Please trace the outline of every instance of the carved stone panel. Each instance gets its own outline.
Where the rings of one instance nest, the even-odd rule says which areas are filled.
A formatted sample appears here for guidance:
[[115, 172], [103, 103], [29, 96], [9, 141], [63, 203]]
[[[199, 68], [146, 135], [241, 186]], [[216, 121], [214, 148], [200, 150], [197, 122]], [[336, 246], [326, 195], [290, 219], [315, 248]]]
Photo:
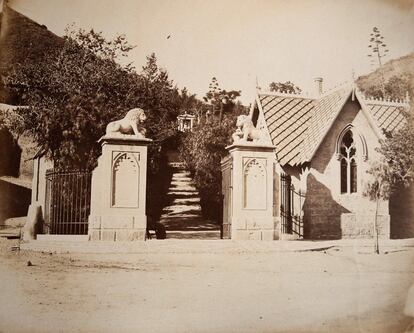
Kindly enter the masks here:
[[111, 206], [115, 207], [138, 208], [139, 204], [139, 153], [113, 153], [112, 184], [111, 188], [112, 192], [111, 199]]
[[259, 158], [252, 158], [250, 159], [245, 159], [243, 165], [244, 163], [243, 176], [243, 205], [245, 209], [266, 209], [267, 205], [267, 194], [266, 171], [266, 160]]

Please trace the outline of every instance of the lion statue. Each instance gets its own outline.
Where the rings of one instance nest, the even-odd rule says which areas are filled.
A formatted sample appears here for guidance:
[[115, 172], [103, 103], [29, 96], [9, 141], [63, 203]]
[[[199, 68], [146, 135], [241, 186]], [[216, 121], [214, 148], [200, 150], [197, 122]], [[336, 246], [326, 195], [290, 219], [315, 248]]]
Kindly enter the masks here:
[[134, 135], [139, 138], [145, 138], [146, 130], [142, 125], [147, 118], [143, 109], [139, 108], [136, 108], [129, 110], [123, 119], [111, 122], [107, 125], [106, 130], [106, 135], [111, 136], [117, 135], [124, 134]]
[[254, 126], [252, 121], [250, 117], [246, 115], [241, 115], [237, 117], [237, 120], [236, 124], [237, 128], [236, 132], [232, 135], [234, 142], [246, 142], [250, 140], [255, 141], [260, 141], [264, 140], [262, 131]]

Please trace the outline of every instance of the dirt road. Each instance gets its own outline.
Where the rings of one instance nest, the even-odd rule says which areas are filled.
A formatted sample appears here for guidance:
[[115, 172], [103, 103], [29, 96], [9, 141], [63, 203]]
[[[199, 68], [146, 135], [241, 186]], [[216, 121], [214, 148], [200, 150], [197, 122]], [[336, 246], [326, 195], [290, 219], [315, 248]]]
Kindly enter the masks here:
[[[414, 280], [414, 248], [406, 248], [379, 255], [372, 254], [368, 251], [349, 248], [332, 248], [326, 251], [290, 252], [200, 253], [192, 253], [84, 254], [60, 254], [36, 253], [28, 251], [12, 252], [10, 248], [14, 241], [1, 240], [0, 271], [0, 332], [9, 332], [376, 332], [402, 332], [410, 320], [402, 314], [407, 291]], [[34, 266], [27, 266], [29, 260]]]

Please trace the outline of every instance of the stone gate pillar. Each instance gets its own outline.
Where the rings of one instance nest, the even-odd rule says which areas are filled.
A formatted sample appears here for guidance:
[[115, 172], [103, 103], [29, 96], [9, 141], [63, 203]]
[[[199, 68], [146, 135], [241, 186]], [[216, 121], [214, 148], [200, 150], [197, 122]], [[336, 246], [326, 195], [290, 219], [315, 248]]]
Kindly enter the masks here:
[[148, 144], [153, 140], [142, 137], [141, 138], [131, 135], [118, 136], [120, 137], [104, 136], [99, 141], [102, 146], [102, 154], [98, 160], [98, 165], [93, 172], [92, 177], [91, 200], [91, 212], [89, 218], [89, 240], [121, 241], [144, 240], [146, 231], [146, 196], [147, 152]]
[[231, 239], [240, 240], [271, 240], [276, 239], [277, 233], [275, 229], [276, 223], [273, 216], [273, 172], [275, 160], [274, 146], [270, 144], [253, 142], [237, 142], [226, 148], [229, 153], [229, 157], [223, 161], [223, 165], [228, 170], [226, 176], [231, 178], [224, 180], [222, 185], [229, 184], [229, 189], [222, 188], [225, 196], [227, 195], [226, 219], [227, 225], [223, 225], [224, 233], [229, 232]]

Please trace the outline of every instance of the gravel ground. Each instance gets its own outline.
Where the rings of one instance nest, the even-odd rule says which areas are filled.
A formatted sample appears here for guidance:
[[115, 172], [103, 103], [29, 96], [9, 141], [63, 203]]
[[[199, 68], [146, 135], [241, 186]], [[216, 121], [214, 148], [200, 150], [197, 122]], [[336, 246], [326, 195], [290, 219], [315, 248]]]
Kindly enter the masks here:
[[[11, 251], [17, 240], [0, 239], [0, 278], [2, 290], [0, 298], [0, 332], [236, 332], [404, 332], [411, 319], [402, 315], [408, 289], [414, 281], [414, 248], [397, 246], [379, 255], [372, 254], [372, 248], [344, 247], [332, 246], [322, 251], [303, 251], [295, 244], [295, 251], [257, 250], [247, 241], [244, 251], [189, 251], [168, 251], [168, 243], [163, 242], [162, 254], [155, 251], [132, 253], [43, 253], [26, 250]], [[180, 240], [186, 249], [199, 243]]]

